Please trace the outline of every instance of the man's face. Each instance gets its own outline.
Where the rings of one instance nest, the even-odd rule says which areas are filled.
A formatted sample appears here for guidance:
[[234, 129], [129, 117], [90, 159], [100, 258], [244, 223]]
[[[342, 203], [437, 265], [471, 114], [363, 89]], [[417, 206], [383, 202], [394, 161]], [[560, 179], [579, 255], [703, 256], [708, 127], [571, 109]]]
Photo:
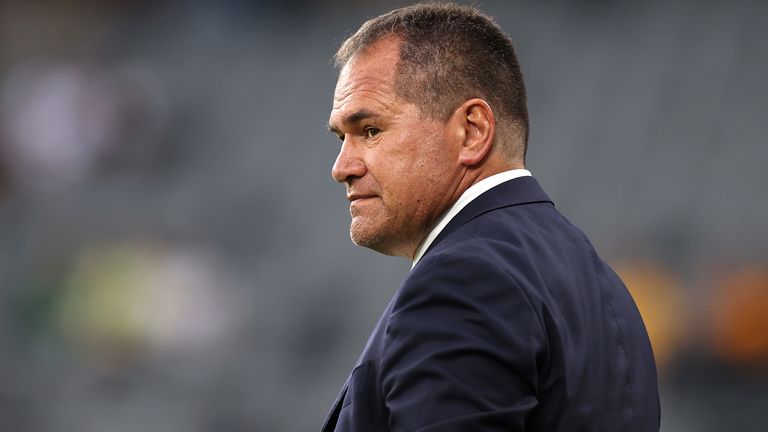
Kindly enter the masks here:
[[462, 171], [458, 158], [457, 140], [446, 123], [423, 116], [417, 106], [398, 97], [394, 87], [396, 66], [399, 60], [399, 42], [393, 38], [384, 38], [362, 54], [349, 61], [341, 71], [335, 92], [329, 127], [342, 141], [341, 150], [333, 166], [332, 175], [336, 181], [345, 183], [352, 218], [350, 235], [354, 243], [387, 254], [412, 258], [416, 249], [438, 218], [458, 197], [457, 190]]

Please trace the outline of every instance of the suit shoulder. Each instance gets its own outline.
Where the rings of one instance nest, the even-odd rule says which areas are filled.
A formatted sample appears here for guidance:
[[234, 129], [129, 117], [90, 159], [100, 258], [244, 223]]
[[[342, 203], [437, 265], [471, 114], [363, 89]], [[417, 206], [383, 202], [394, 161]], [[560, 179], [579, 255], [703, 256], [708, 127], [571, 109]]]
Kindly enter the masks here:
[[396, 310], [415, 304], [455, 305], [464, 304], [490, 314], [507, 315], [509, 310], [538, 315], [540, 301], [531, 294], [522, 279], [503, 257], [504, 253], [483, 239], [475, 238], [461, 243], [440, 248], [425, 256], [410, 273], [398, 292], [395, 306]]
[[492, 244], [495, 240], [474, 236], [456, 241], [449, 239], [425, 255], [414, 268], [409, 276], [419, 278], [434, 274], [441, 275], [447, 275], [455, 273], [462, 279], [469, 278], [477, 272], [503, 275], [501, 263], [505, 260], [492, 252], [497, 247]]

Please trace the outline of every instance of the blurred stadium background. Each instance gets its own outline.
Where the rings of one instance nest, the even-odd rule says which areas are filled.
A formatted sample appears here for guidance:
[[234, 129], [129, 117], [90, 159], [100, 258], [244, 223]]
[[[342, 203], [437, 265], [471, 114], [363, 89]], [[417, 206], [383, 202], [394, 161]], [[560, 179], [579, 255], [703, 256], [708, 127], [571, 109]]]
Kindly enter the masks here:
[[[349, 243], [347, 203], [328, 173], [337, 151], [336, 139], [325, 132], [335, 78], [329, 59], [344, 36], [369, 17], [405, 3], [384, 1], [18, 1], [0, 0], [0, 431], [120, 432], [125, 431], [316, 431], [380, 313], [410, 266], [404, 260], [381, 257]], [[516, 41], [528, 85], [532, 127], [528, 164], [565, 214], [586, 231], [604, 257], [624, 276], [645, 316], [659, 362], [664, 432], [764, 431], [768, 422], [768, 224], [768, 3], [757, 0], [715, 1], [481, 1], [475, 2], [498, 20]]]

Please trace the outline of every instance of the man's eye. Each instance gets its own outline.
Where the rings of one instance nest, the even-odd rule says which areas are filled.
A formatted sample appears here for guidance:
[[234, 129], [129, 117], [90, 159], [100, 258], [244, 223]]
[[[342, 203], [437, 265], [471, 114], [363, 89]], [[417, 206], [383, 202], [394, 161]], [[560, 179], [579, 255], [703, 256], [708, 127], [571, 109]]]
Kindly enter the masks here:
[[380, 133], [380, 129], [373, 127], [367, 127], [364, 129], [364, 133], [367, 138], [372, 138], [379, 134]]

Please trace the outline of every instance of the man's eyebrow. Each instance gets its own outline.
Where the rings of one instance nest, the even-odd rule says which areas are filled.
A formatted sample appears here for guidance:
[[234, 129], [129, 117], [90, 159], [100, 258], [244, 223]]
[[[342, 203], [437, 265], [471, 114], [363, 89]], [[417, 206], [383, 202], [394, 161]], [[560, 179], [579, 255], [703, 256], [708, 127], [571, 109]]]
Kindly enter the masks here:
[[[353, 124], [358, 123], [363, 120], [371, 118], [379, 117], [379, 114], [369, 110], [365, 109], [361, 109], [348, 115], [341, 120], [341, 124]], [[329, 123], [328, 126], [328, 130], [333, 133], [337, 133], [339, 132], [338, 128]]]

